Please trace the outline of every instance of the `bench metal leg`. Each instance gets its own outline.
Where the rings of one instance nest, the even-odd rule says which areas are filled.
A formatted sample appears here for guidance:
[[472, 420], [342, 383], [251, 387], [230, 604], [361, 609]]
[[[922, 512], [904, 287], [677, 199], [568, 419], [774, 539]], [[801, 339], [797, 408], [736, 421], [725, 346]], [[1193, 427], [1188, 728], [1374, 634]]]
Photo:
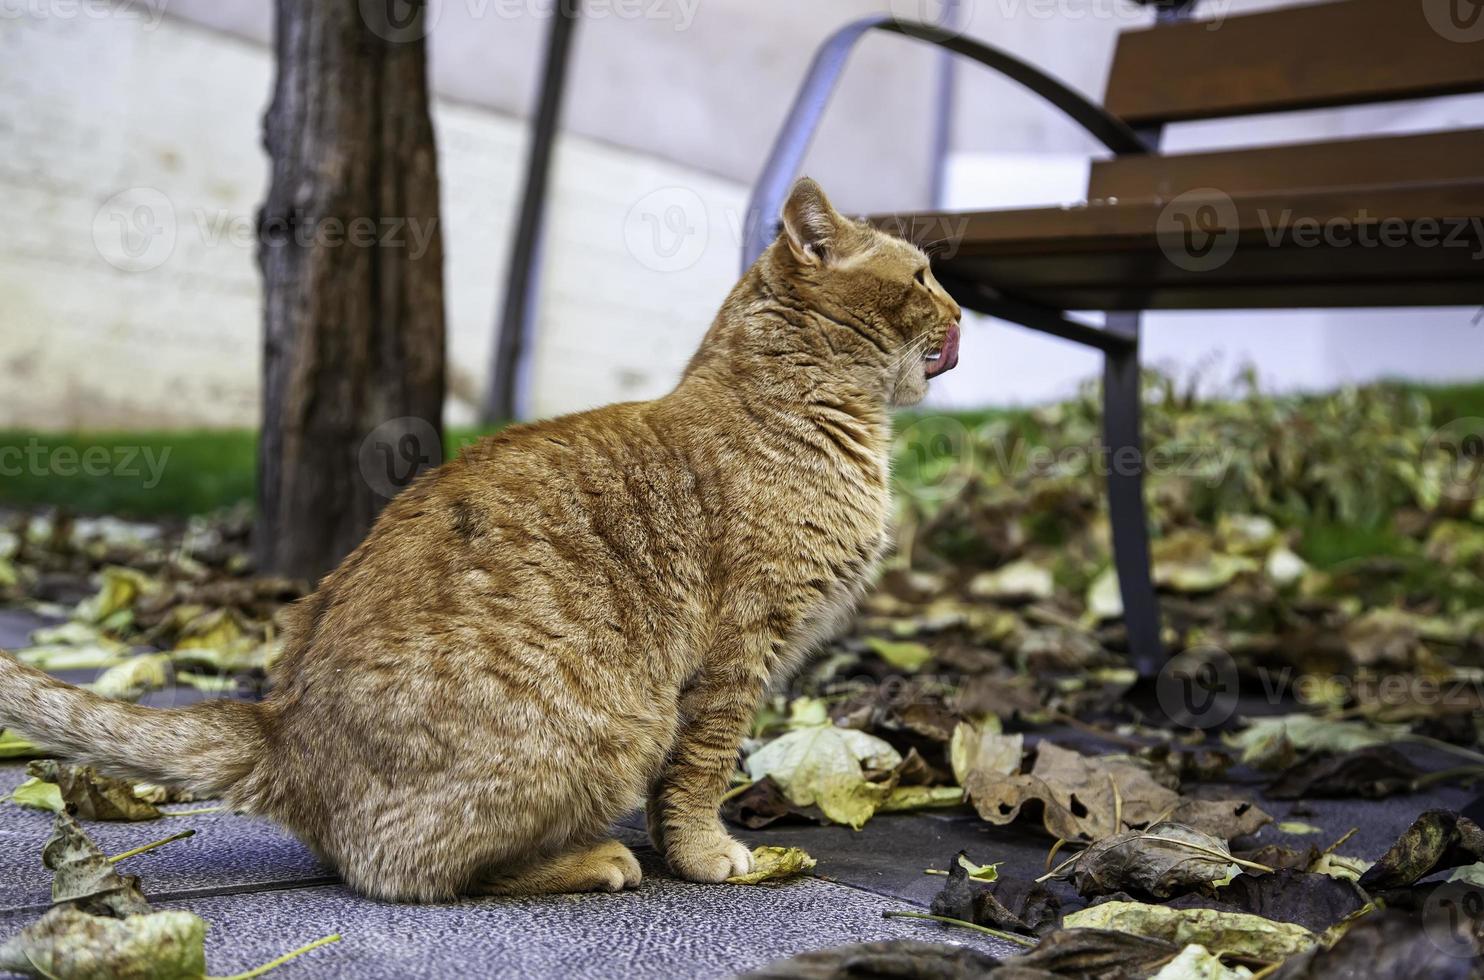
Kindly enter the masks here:
[[1104, 411], [1103, 421], [1112, 544], [1120, 586], [1132, 663], [1142, 677], [1153, 677], [1164, 664], [1159, 606], [1151, 576], [1148, 526], [1143, 491], [1144, 456], [1141, 439], [1141, 396], [1138, 342], [1140, 313], [1109, 313], [1106, 328], [1131, 340], [1127, 347], [1106, 351], [1103, 387]]

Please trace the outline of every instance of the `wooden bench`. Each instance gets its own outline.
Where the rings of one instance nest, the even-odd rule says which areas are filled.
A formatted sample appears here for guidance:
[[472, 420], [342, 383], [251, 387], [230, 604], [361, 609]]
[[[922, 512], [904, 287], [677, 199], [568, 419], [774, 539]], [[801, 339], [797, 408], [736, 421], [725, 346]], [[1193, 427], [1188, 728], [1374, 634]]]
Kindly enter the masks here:
[[[1150, 576], [1140, 443], [1139, 330], [1143, 310], [1478, 305], [1484, 297], [1484, 129], [1438, 132], [1173, 155], [1158, 154], [1162, 130], [1169, 123], [1484, 91], [1484, 25], [1467, 21], [1469, 0], [1339, 0], [1227, 18], [1217, 27], [1191, 18], [1195, 0], [1159, 3], [1156, 24], [1121, 35], [1101, 108], [1013, 55], [933, 27], [877, 17], [845, 27], [822, 46], [755, 190], [749, 215], [776, 215], [850, 49], [869, 30], [884, 30], [938, 45], [1005, 74], [1050, 101], [1106, 145], [1114, 156], [1092, 163], [1087, 203], [1072, 207], [877, 216], [878, 225], [917, 240], [943, 240], [934, 257], [935, 273], [963, 306], [1104, 351], [1104, 440], [1114, 463], [1107, 475], [1113, 543], [1133, 661], [1147, 677], [1164, 663], [1157, 598]], [[746, 265], [764, 246], [772, 228], [756, 221], [744, 249]], [[1101, 328], [1067, 317], [1068, 311], [1106, 311]]]

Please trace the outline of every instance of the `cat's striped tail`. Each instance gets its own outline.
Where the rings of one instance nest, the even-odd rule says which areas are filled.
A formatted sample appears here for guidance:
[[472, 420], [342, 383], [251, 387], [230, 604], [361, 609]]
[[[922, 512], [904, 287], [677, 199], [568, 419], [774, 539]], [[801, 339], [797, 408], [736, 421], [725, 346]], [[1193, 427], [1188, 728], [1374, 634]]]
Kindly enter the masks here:
[[95, 767], [104, 774], [184, 789], [204, 797], [219, 797], [254, 770], [265, 752], [262, 705], [221, 699], [178, 708], [147, 708], [108, 698], [58, 680], [0, 651], [0, 728], [16, 730], [44, 750]]

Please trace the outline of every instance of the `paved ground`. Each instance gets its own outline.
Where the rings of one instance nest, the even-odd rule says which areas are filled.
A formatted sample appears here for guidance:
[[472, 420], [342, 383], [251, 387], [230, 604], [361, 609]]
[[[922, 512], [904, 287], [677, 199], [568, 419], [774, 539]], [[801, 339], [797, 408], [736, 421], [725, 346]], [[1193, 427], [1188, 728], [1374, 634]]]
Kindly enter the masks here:
[[[240, 972], [327, 933], [339, 932], [345, 939], [282, 968], [280, 976], [400, 978], [461, 976], [693, 978], [724, 977], [806, 950], [876, 939], [914, 938], [965, 943], [1002, 956], [1015, 950], [991, 939], [922, 922], [883, 919], [882, 911], [924, 909], [943, 880], [923, 873], [929, 867], [942, 868], [962, 848], [977, 862], [1001, 861], [1001, 875], [1020, 878], [1041, 875], [1049, 841], [1028, 829], [991, 827], [965, 809], [879, 817], [857, 833], [846, 828], [789, 825], [738, 834], [750, 843], [802, 846], [818, 859], [816, 876], [775, 887], [699, 886], [672, 879], [647, 845], [637, 813], [616, 829], [645, 864], [646, 880], [636, 893], [529, 899], [488, 899], [435, 906], [400, 906], [366, 900], [347, 891], [300, 844], [271, 825], [222, 812], [136, 823], [87, 823], [88, 831], [105, 851], [119, 852], [190, 826], [197, 835], [127, 863], [157, 907], [189, 908], [212, 924], [207, 939], [208, 966], [214, 975]], [[1342, 851], [1374, 860], [1420, 811], [1431, 806], [1462, 807], [1474, 794], [1452, 787], [1379, 802], [1317, 801], [1298, 819], [1324, 828], [1323, 835], [1296, 837], [1266, 827], [1256, 841], [1324, 846], [1352, 826], [1360, 830]], [[39, 862], [51, 816], [0, 802], [0, 940], [45, 911], [50, 878]], [[0, 610], [0, 647], [22, 645], [30, 625], [24, 618]], [[0, 794], [6, 796], [23, 777], [21, 765], [0, 765]], [[1099, 747], [1085, 736], [1059, 731], [1056, 740], [1091, 752]], [[1282, 821], [1293, 805], [1263, 801], [1263, 806]], [[1417, 761], [1438, 769], [1453, 764], [1445, 757], [1421, 755]], [[1257, 776], [1237, 773], [1237, 786]]]
[[[208, 814], [137, 823], [86, 823], [87, 830], [104, 850], [117, 853], [189, 826], [198, 835], [128, 862], [127, 870], [141, 877], [145, 893], [159, 907], [189, 908], [208, 921], [208, 965], [215, 975], [242, 971], [320, 936], [339, 931], [344, 941], [283, 968], [283, 977], [438, 977], [494, 974], [513, 977], [725, 977], [796, 952], [865, 940], [935, 936], [938, 928], [880, 916], [887, 909], [912, 909], [878, 875], [832, 859], [818, 846], [819, 871], [857, 880], [846, 883], [809, 878], [774, 887], [700, 886], [671, 879], [639, 832], [621, 826], [617, 831], [641, 856], [647, 879], [637, 892], [614, 895], [475, 900], [436, 906], [402, 906], [362, 899], [339, 885], [298, 842], [268, 824], [229, 814]], [[9, 936], [47, 908], [50, 877], [40, 865], [40, 851], [51, 827], [51, 815], [6, 804], [0, 810], [0, 937]], [[946, 852], [966, 835], [955, 822], [893, 819], [848, 849], [879, 850], [870, 843], [900, 835], [918, 845], [924, 858], [902, 856], [905, 877], [917, 896], [931, 896], [933, 879], [921, 873], [931, 854]], [[20, 766], [0, 767], [0, 791], [7, 792], [24, 777]], [[755, 836], [780, 841], [809, 838], [819, 832], [799, 828]], [[950, 938], [1003, 953], [994, 941], [958, 932]]]
[[[830, 828], [795, 828], [747, 836], [756, 843], [809, 842], [821, 875], [770, 887], [700, 886], [673, 879], [648, 845], [638, 814], [615, 830], [639, 855], [647, 877], [638, 891], [625, 894], [474, 900], [435, 906], [402, 906], [368, 900], [348, 891], [296, 840], [269, 824], [223, 812], [136, 823], [87, 822], [86, 829], [104, 851], [118, 853], [187, 827], [197, 835], [128, 862], [155, 906], [189, 909], [208, 921], [207, 956], [210, 972], [221, 975], [247, 970], [322, 935], [338, 932], [344, 939], [275, 971], [281, 977], [440, 978], [452, 976], [723, 978], [805, 950], [878, 939], [943, 938], [1003, 954], [1015, 948], [961, 930], [945, 938], [934, 925], [882, 918], [882, 911], [919, 908], [931, 898], [935, 880], [921, 869], [944, 864], [966, 835], [957, 822], [895, 817], [868, 828], [869, 838]], [[35, 919], [49, 904], [50, 877], [39, 860], [52, 823], [51, 815], [0, 802], [0, 940]], [[24, 646], [37, 621], [13, 611], [0, 610], [0, 649]], [[22, 764], [0, 764], [0, 800], [25, 778]], [[880, 851], [887, 838], [913, 842], [912, 852], [891, 860]], [[176, 703], [196, 699], [190, 691], [153, 696], [154, 703]], [[186, 811], [202, 804], [165, 808]]]

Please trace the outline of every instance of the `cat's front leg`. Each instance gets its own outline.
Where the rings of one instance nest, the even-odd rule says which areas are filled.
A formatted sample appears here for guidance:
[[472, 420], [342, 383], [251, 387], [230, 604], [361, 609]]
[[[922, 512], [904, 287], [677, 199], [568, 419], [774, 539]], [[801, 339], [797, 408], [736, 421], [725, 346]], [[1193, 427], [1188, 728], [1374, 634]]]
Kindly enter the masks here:
[[650, 836], [675, 874], [696, 882], [718, 882], [752, 870], [751, 850], [726, 832], [717, 814], [720, 802], [728, 787], [742, 739], [748, 731], [767, 681], [765, 656], [748, 657], [741, 642], [733, 650], [716, 652], [682, 697], [682, 723], [663, 772], [652, 790], [647, 811]]

